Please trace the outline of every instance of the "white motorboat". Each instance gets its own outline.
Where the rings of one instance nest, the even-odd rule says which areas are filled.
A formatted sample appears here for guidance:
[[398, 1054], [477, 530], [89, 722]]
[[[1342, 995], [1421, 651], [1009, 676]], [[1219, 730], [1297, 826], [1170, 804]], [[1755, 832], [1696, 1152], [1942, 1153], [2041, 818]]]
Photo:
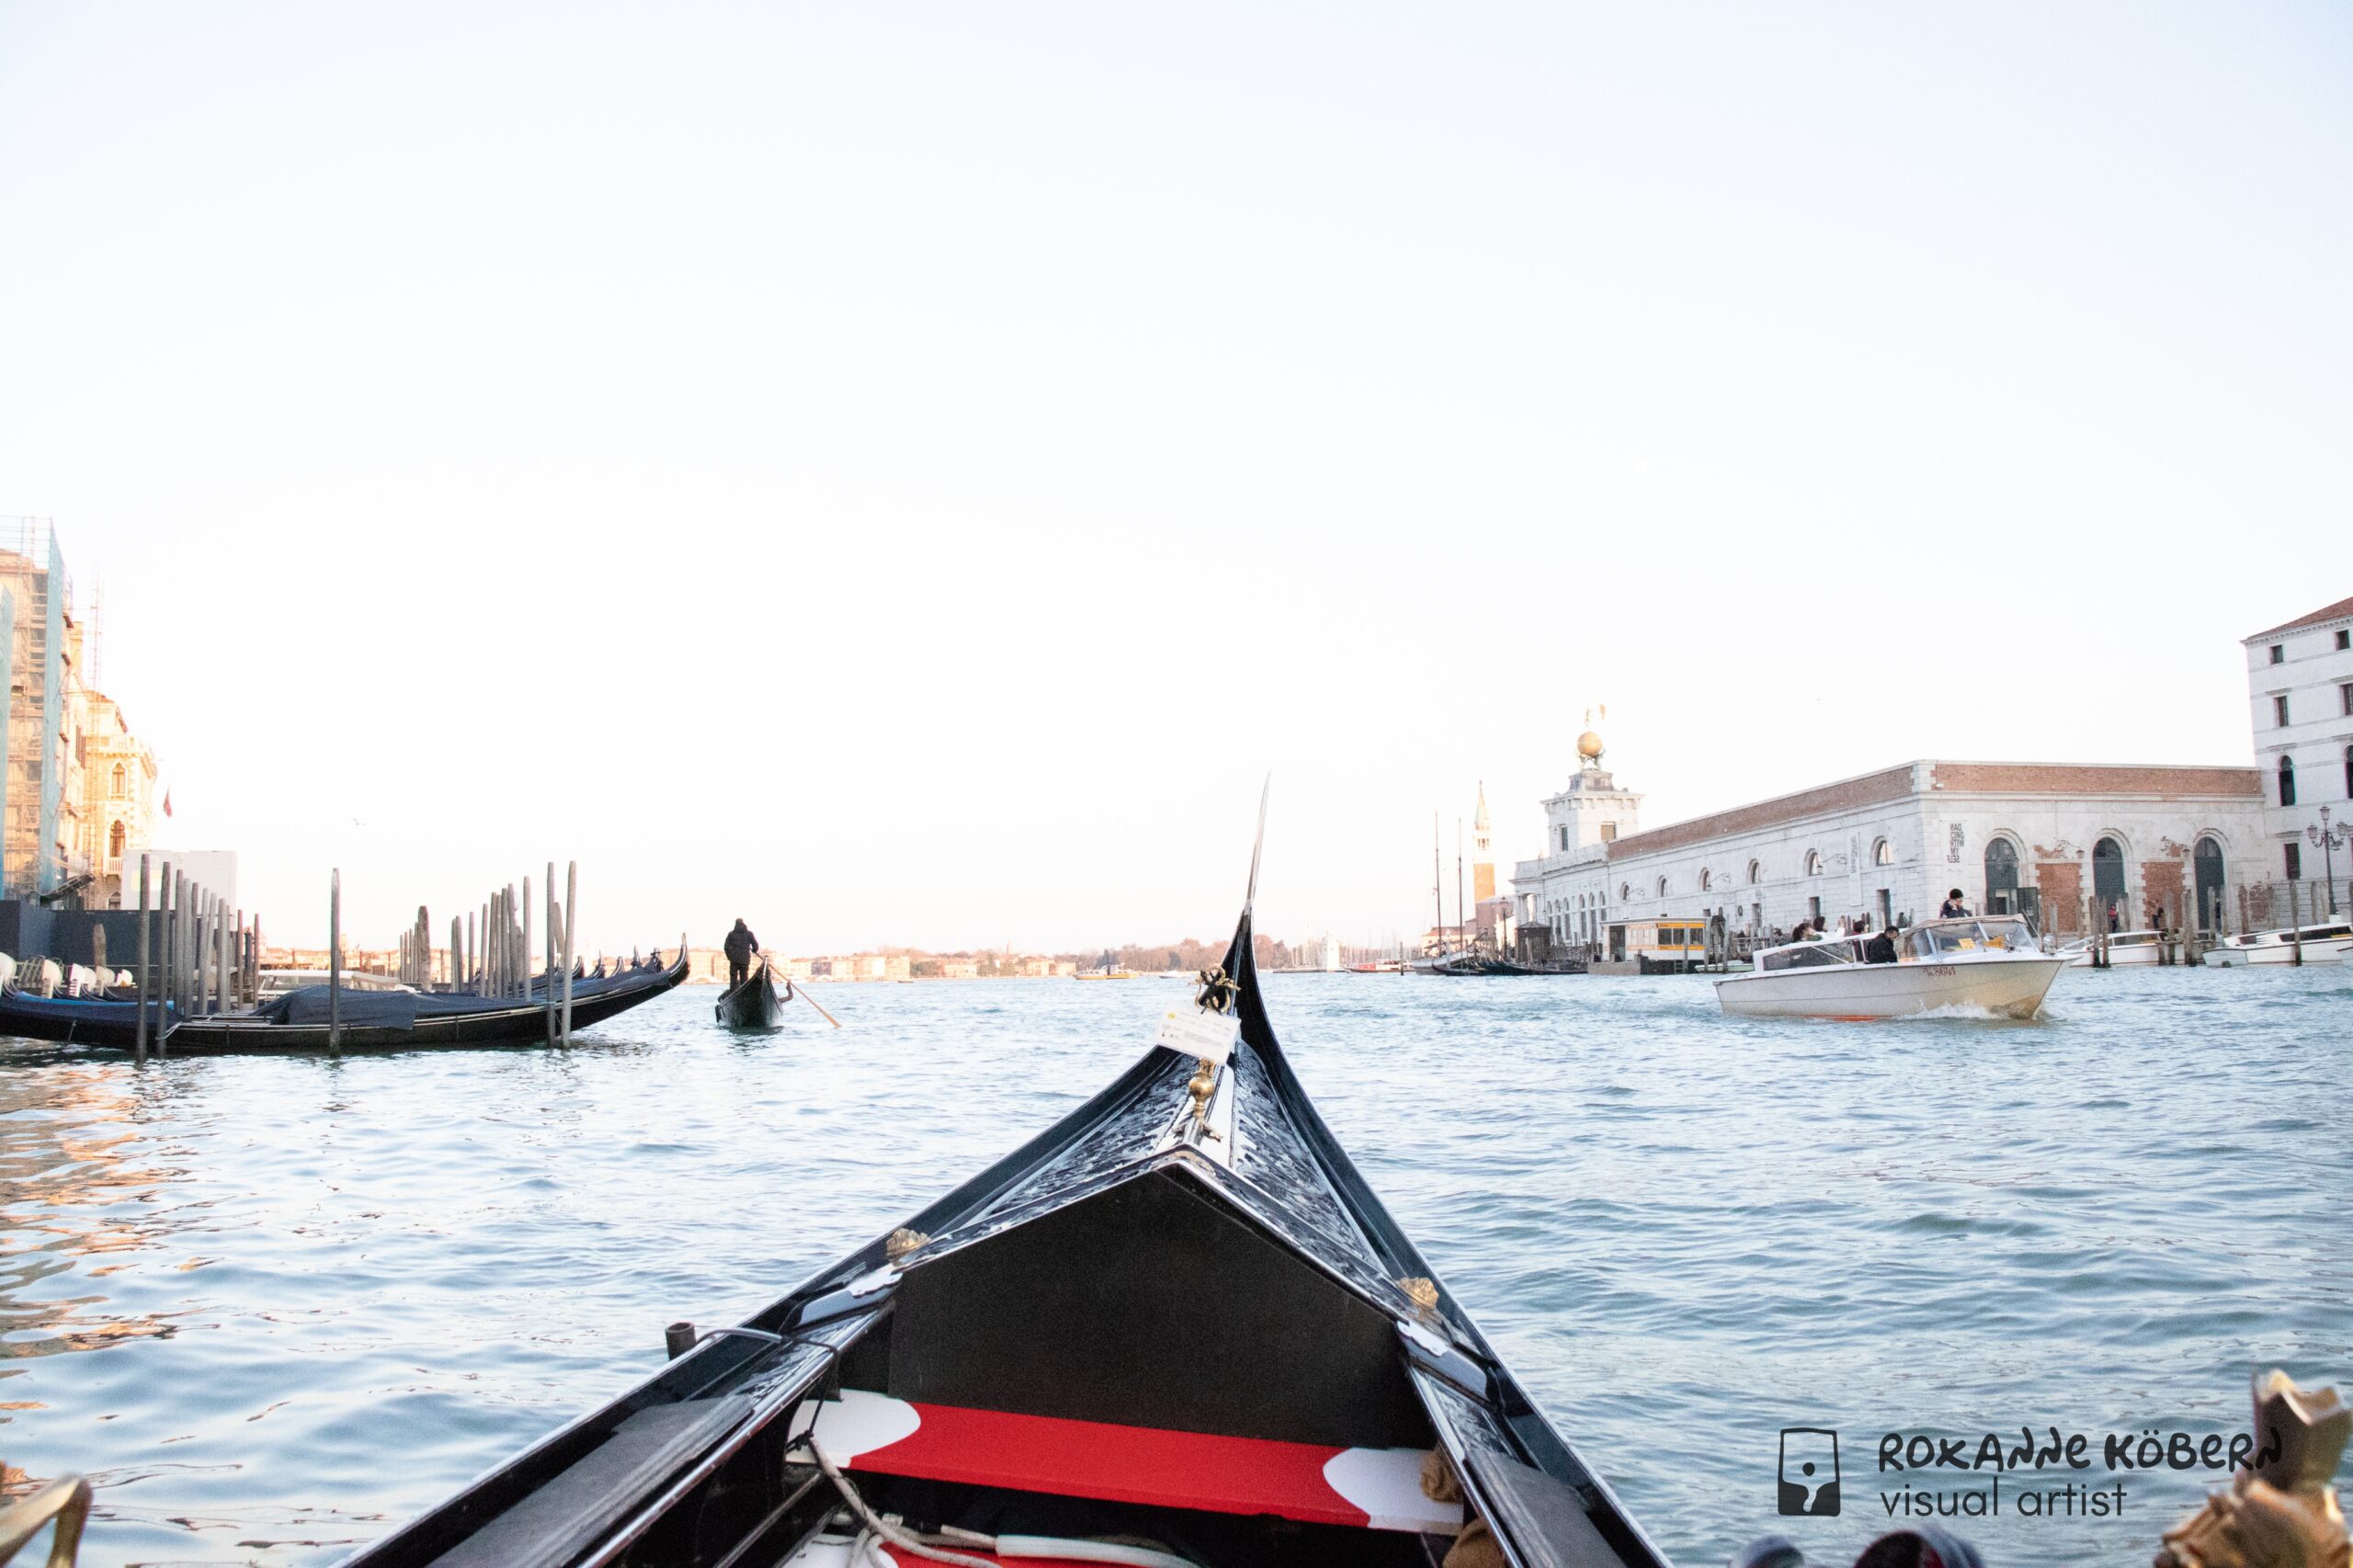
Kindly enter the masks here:
[[[2165, 934], [2154, 930], [2113, 932], [2108, 938], [2108, 962], [2113, 966], [2161, 963], [2165, 948]], [[2072, 967], [2091, 967], [2094, 960], [2094, 939], [2071, 943], [2056, 951], [2068, 959]]]
[[[1836, 937], [1781, 945], [1758, 951], [1753, 971], [1716, 981], [1720, 1005], [1727, 1016], [1798, 1017], [1859, 1020], [1904, 1017], [1950, 1007], [2025, 1018], [2035, 1017], [2058, 973], [2073, 960], [2063, 955], [2041, 953], [2028, 922], [2015, 915], [1935, 919], [1895, 933], [1883, 944], [1869, 937]], [[1893, 954], [1871, 962], [1871, 948]]]
[[2353, 961], [2353, 925], [2341, 920], [2304, 926], [2299, 930], [2285, 927], [2229, 937], [2206, 951], [2202, 961], [2209, 967], [2236, 967], [2257, 964], [2290, 964], [2297, 959], [2297, 937], [2300, 933], [2302, 961], [2307, 964]]

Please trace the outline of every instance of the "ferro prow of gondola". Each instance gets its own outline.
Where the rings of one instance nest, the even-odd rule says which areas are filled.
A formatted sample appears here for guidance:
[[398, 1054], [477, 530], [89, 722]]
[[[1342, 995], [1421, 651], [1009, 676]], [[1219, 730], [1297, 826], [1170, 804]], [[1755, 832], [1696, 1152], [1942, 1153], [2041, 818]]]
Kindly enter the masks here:
[[[969, 1563], [1027, 1556], [1227, 1568], [1260, 1563], [1660, 1567], [1665, 1560], [1534, 1406], [1356, 1171], [1308, 1101], [1267, 1022], [1245, 909], [1223, 967], [1201, 989], [1221, 1017], [1186, 1021], [1188, 1038], [1229, 1041], [1225, 1061], [1154, 1049], [1044, 1134], [737, 1327], [701, 1337], [647, 1383], [545, 1440], [356, 1558], [372, 1568], [575, 1568], [606, 1563], [712, 1568], [866, 1562], [858, 1538], [877, 1530]], [[1118, 1539], [1128, 1556], [1070, 1545]]]

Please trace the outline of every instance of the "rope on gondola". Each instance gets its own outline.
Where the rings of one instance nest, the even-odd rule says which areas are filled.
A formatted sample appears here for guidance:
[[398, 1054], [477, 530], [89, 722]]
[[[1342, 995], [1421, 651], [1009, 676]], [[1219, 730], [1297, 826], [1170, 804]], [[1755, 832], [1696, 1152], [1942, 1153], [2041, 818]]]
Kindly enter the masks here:
[[873, 1552], [878, 1540], [927, 1561], [982, 1568], [999, 1568], [993, 1561], [946, 1549], [948, 1541], [993, 1552], [998, 1559], [1025, 1557], [1129, 1565], [1132, 1568], [1198, 1568], [1190, 1560], [1148, 1547], [1077, 1539], [988, 1535], [944, 1527], [940, 1532], [921, 1535], [876, 1514], [815, 1439], [813, 1426], [802, 1436], [819, 1467], [865, 1528], [851, 1551], [850, 1568], [892, 1568], [888, 1559]]
[[[869, 1532], [924, 1560], [973, 1568], [997, 1568], [983, 1558], [926, 1546], [911, 1532], [881, 1517], [870, 1506], [817, 1441], [813, 1428], [804, 1438], [819, 1467]], [[853, 1561], [862, 1553], [854, 1551]]]

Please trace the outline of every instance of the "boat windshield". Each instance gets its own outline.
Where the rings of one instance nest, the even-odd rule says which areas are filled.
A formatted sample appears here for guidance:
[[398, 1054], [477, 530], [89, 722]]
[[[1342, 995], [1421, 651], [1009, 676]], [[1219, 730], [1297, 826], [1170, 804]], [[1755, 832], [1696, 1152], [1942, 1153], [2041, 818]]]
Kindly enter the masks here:
[[2033, 952], [2037, 947], [2030, 929], [2024, 920], [2011, 917], [1937, 922], [1915, 928], [1911, 934], [1909, 955], [1917, 959], [1939, 959], [1962, 954], [1994, 951]]
[[1799, 944], [1769, 950], [1761, 955], [1761, 968], [1767, 971], [1850, 963], [1856, 961], [1852, 944], [1842, 939]]

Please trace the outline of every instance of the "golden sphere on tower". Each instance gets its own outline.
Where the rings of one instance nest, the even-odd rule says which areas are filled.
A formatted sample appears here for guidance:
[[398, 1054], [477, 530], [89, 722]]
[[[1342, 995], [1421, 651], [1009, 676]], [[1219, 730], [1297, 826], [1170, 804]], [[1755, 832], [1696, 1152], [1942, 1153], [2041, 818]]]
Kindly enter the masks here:
[[1603, 754], [1603, 742], [1598, 733], [1589, 729], [1578, 736], [1576, 744], [1579, 755], [1587, 761], [1597, 761]]

